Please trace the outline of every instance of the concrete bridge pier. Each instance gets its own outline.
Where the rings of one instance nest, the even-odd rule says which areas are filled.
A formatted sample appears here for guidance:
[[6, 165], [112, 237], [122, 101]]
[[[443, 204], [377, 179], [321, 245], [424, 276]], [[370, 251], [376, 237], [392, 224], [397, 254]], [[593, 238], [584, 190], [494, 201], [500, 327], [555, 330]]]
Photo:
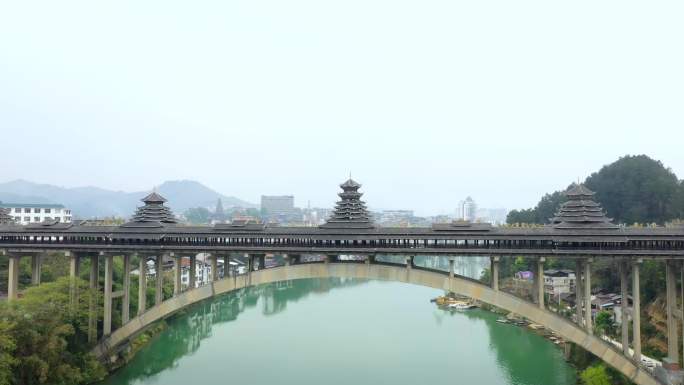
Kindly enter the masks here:
[[[666, 303], [667, 325], [668, 356], [665, 362], [668, 370], [674, 371], [679, 369], [679, 343], [678, 318], [681, 318], [681, 314], [677, 309], [677, 275], [676, 277], [677, 263], [673, 260], [666, 260]], [[676, 317], [679, 313], [680, 317]]]
[[122, 307], [121, 312], [122, 324], [126, 324], [130, 318], [130, 264], [131, 254], [123, 254], [123, 280]]
[[621, 327], [621, 341], [623, 354], [629, 357], [629, 321], [628, 312], [629, 314], [628, 305], [628, 274], [629, 274], [627, 261], [621, 261], [619, 266], [620, 268], [620, 277], [621, 299], [621, 312], [622, 316]]
[[454, 258], [450, 258], [449, 261], [449, 281], [450, 287], [451, 287], [454, 276], [454, 266], [455, 262]]
[[490, 285], [493, 290], [498, 291], [499, 289], [499, 270], [500, 256], [491, 256], [490, 259], [491, 268], [490, 269]]
[[77, 279], [79, 278], [80, 270], [80, 258], [78, 254], [67, 251], [65, 252], [65, 256], [69, 257], [69, 271], [71, 283], [70, 284], [70, 301], [72, 306], [76, 306], [78, 299], [78, 292]]
[[160, 305], [163, 301], [163, 263], [164, 255], [162, 254], [155, 257], [155, 285], [156, 283], [155, 292], [155, 306]]
[[581, 259], [577, 259], [575, 267], [575, 275], [576, 279], [575, 284], [576, 311], [576, 322], [579, 327], [582, 328], [584, 327], [583, 307], [583, 300], [582, 296], [583, 290], [582, 279], [583, 263]]
[[197, 265], [196, 260], [196, 254], [191, 254], [189, 258], [190, 259], [189, 280], [188, 290], [193, 290], [196, 286], [196, 270], [197, 272], [196, 265]]
[[265, 269], [265, 254], [259, 254], [256, 256], [258, 259], [258, 270], [262, 270]]
[[584, 296], [585, 309], [584, 307], [585, 312], [584, 316], [585, 326], [585, 330], [589, 335], [593, 335], [592, 318], [591, 295], [591, 266], [593, 259], [588, 257], [584, 262], [583, 266], [584, 266], [583, 278], [584, 278]]
[[173, 255], [174, 267], [174, 281], [173, 279], [174, 287], [174, 297], [180, 295], [182, 291], [182, 256], [177, 256]]
[[230, 277], [230, 272], [231, 268], [230, 261], [230, 255], [228, 254], [227, 253], [224, 257], [224, 266], [223, 277], [226, 278]]
[[632, 320], [633, 332], [633, 348], [634, 352], [633, 357], [634, 361], [639, 365], [641, 362], [641, 340], [640, 317], [640, 266], [642, 262], [642, 259], [638, 259], [632, 263], [632, 280], [633, 288], [632, 286], [633, 306]]
[[9, 301], [18, 299], [18, 292], [19, 288], [18, 284], [19, 278], [19, 272], [20, 256], [11, 254], [9, 256], [8, 288], [8, 299]]
[[537, 303], [540, 309], [545, 309], [545, 298], [544, 269], [545, 257], [539, 257], [537, 260], [536, 268], [538, 280], [537, 281], [536, 293], [537, 297]]
[[147, 280], [147, 257], [143, 255], [139, 255], [139, 274], [138, 279], [139, 279], [138, 302], [138, 308], [137, 315], [139, 316], [143, 314], [146, 310], [146, 302]]
[[103, 325], [103, 336], [105, 337], [110, 335], [112, 330], [112, 307], [113, 299], [112, 295], [113, 279], [113, 257], [110, 253], [104, 256], [105, 263], [104, 292], [104, 302]]
[[90, 268], [89, 287], [91, 293], [89, 297], [89, 316], [88, 339], [88, 343], [94, 343], [97, 339], [98, 330], [97, 329], [97, 296], [94, 294], [98, 293], [99, 269], [99, 254], [89, 256], [91, 264]]
[[40, 285], [41, 281], [42, 261], [42, 257], [40, 253], [36, 253], [31, 256], [31, 272], [32, 270], [31, 280], [33, 285]]
[[219, 280], [218, 269], [218, 255], [217, 255], [213, 253], [210, 257], [211, 261], [211, 267], [212, 281], [217, 281]]

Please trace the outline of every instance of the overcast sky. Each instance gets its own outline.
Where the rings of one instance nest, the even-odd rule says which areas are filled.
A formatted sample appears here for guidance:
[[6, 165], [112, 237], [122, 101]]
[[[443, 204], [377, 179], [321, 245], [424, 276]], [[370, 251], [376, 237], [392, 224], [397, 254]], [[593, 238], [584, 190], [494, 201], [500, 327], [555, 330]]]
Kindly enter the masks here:
[[295, 194], [297, 205], [332, 206], [338, 186], [350, 173], [364, 186], [365, 198], [373, 208], [413, 208], [420, 214], [452, 213], [458, 201], [470, 194], [481, 206], [515, 208], [535, 205], [541, 194], [562, 188], [626, 154], [646, 154], [658, 159], [684, 178], [684, 1], [592, 1], [275, 0], [228, 0], [188, 2], [5, 1], [0, 4], [0, 126], [3, 146], [0, 182], [18, 178], [70, 187], [89, 185], [128, 191], [148, 189], [166, 180], [194, 179], [224, 193], [257, 203], [261, 194]]

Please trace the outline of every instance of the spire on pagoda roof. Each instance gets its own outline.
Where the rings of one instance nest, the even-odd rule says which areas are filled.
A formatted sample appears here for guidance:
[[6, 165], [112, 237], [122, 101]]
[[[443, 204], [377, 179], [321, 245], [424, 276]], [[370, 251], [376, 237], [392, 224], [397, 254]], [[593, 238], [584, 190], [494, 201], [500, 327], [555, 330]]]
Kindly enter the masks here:
[[123, 225], [125, 227], [158, 227], [175, 224], [177, 223], [175, 216], [169, 207], [163, 205], [167, 200], [155, 191], [154, 191], [142, 199], [145, 204], [137, 209], [130, 222]]
[[156, 192], [157, 191], [153, 191], [152, 193], [141, 199], [144, 203], [149, 204], [162, 204], [166, 202], [167, 202], [167, 200]]
[[332, 215], [325, 224], [321, 225], [322, 228], [374, 228], [373, 224], [364, 202], [360, 199], [363, 194], [357, 191], [362, 185], [350, 178], [339, 186], [344, 190], [338, 194], [341, 200], [337, 202], [335, 209]]
[[568, 200], [560, 206], [559, 210], [551, 220], [551, 224], [554, 228], [561, 229], [616, 229], [620, 227], [612, 223], [612, 219], [607, 217], [599, 203], [594, 200], [595, 193], [582, 184], [573, 183], [565, 193]]

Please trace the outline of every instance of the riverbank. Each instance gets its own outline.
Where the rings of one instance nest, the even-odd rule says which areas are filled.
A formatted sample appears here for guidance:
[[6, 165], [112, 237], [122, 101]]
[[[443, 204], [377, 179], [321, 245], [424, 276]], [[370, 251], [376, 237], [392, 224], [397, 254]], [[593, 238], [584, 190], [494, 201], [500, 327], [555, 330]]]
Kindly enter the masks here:
[[562, 350], [564, 359], [570, 366], [574, 368], [578, 378], [596, 376], [597, 371], [608, 380], [611, 385], [634, 385], [630, 380], [620, 373], [607, 365], [590, 353], [571, 342], [565, 340], [553, 331], [548, 329], [542, 325], [531, 322], [523, 317], [514, 313], [504, 310], [488, 304], [475, 301], [468, 297], [452, 293], [429, 300], [437, 305], [439, 309], [450, 312], [466, 312], [469, 310], [457, 310], [453, 307], [449, 306], [450, 303], [459, 302], [465, 302], [473, 304], [476, 307], [488, 312], [501, 316], [497, 319], [497, 323], [506, 324], [523, 328], [527, 331], [542, 337], [553, 343], [557, 348]]

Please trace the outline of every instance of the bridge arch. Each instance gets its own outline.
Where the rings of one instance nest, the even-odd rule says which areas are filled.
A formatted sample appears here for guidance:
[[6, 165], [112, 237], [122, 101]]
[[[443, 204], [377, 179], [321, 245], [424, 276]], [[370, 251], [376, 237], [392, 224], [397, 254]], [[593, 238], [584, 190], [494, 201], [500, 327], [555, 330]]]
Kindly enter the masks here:
[[568, 320], [525, 300], [504, 292], [493, 289], [477, 281], [457, 276], [450, 277], [446, 272], [416, 268], [408, 268], [402, 265], [358, 263], [314, 263], [278, 267], [255, 271], [245, 275], [229, 277], [183, 293], [167, 300], [131, 320], [106, 338], [100, 341], [93, 350], [93, 354], [102, 359], [121, 347], [152, 323], [170, 316], [185, 307], [212, 297], [246, 287], [289, 280], [334, 277], [393, 281], [446, 290], [466, 296], [520, 315], [553, 331], [565, 339], [582, 347], [613, 367], [639, 385], [656, 385], [660, 384], [655, 378], [600, 338], [592, 335]]

